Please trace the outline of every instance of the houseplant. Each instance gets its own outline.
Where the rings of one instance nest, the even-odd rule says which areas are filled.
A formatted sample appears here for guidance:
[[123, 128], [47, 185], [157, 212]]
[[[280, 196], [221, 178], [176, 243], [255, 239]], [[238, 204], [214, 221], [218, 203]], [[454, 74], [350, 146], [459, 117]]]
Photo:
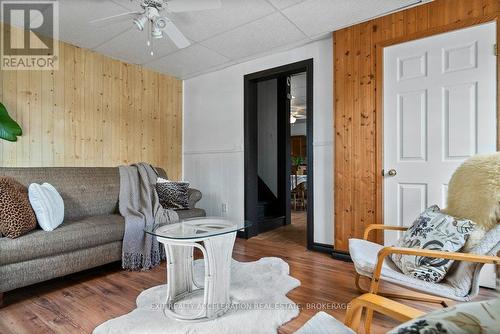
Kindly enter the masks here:
[[0, 138], [6, 140], [13, 142], [17, 141], [17, 136], [22, 136], [22, 130], [18, 123], [10, 117], [6, 108], [1, 102], [0, 104]]
[[292, 159], [292, 164], [295, 168], [294, 174], [297, 175], [298, 173], [299, 168], [302, 163], [303, 165], [304, 159], [302, 156], [293, 156]]

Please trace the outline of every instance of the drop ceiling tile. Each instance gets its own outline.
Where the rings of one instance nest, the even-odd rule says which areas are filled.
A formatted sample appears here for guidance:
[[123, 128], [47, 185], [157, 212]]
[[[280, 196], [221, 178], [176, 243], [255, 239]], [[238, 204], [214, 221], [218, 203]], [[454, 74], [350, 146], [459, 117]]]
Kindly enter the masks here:
[[182, 78], [192, 73], [203, 71], [229, 61], [229, 59], [199, 44], [194, 44], [189, 47], [176, 52], [161, 58], [145, 64], [144, 66], [159, 72], [166, 73]]
[[304, 1], [306, 0], [269, 0], [273, 5], [279, 9], [283, 9], [288, 7], [299, 3]]
[[142, 64], [161, 57], [178, 50], [172, 41], [166, 37], [159, 39], [151, 39], [153, 46], [154, 56], [150, 56], [150, 50], [147, 45], [147, 35], [146, 31], [138, 31], [135, 27], [129, 28], [129, 30], [96, 48], [95, 51], [134, 64]]
[[260, 53], [269, 51], [276, 48], [303, 40], [307, 37], [292, 24], [280, 13], [275, 13], [230, 31], [209, 39], [201, 43], [205, 46], [233, 60], [240, 59]]
[[[140, 3], [143, 1], [135, 0], [109, 0], [124, 8], [128, 9], [132, 11], [137, 11], [141, 10]], [[98, 1], [100, 0], [96, 0]]]
[[354, 1], [350, 0], [308, 0], [287, 8], [281, 11], [303, 31], [310, 37], [314, 37], [329, 32], [345, 27], [400, 8], [412, 4], [421, 2], [418, 0], [358, 0]]
[[106, 25], [93, 25], [88, 22], [96, 19], [128, 12], [125, 8], [107, 0], [92, 0], [84, 2], [80, 0], [59, 0], [59, 38], [62, 40], [78, 46], [91, 49], [130, 28], [132, 24], [130, 20], [116, 22]]
[[[168, 38], [157, 40], [155, 57], [150, 56], [146, 44], [147, 34], [133, 29], [130, 17], [118, 22], [114, 20], [106, 25], [90, 25], [89, 21], [108, 16], [140, 10], [140, 0], [59, 0], [60, 14], [60, 39], [74, 45], [92, 49], [109, 56], [132, 63], [144, 64], [163, 72], [186, 77], [239, 62], [291, 46], [298, 46], [322, 36], [329, 36], [331, 31], [416, 3], [419, 0], [223, 0], [221, 9], [185, 13], [167, 14], [190, 39], [198, 41], [203, 45], [194, 45], [184, 50], [178, 50]], [[432, 0], [423, 0], [424, 3]]]
[[172, 21], [177, 24], [181, 31], [190, 39], [196, 41], [201, 41], [213, 36], [227, 31], [267, 15], [275, 11], [274, 7], [264, 0], [222, 0], [222, 6], [220, 9], [167, 14]]

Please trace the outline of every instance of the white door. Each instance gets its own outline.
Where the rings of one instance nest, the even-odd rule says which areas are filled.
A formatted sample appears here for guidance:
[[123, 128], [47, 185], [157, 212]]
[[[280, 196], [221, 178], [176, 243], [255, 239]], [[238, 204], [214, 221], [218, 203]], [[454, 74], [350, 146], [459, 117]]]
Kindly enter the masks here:
[[[496, 23], [489, 23], [384, 48], [384, 220], [384, 224], [406, 226], [411, 225], [415, 218], [430, 205], [437, 204], [442, 208], [446, 206], [447, 185], [454, 170], [467, 158], [477, 153], [496, 152], [496, 58], [493, 50], [496, 40]], [[388, 245], [394, 244], [399, 236], [397, 232], [386, 232], [384, 242]]]

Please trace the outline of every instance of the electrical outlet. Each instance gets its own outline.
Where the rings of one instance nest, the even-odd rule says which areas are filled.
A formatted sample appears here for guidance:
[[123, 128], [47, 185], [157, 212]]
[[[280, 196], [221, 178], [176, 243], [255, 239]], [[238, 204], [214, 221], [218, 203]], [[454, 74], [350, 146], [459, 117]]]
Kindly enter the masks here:
[[222, 203], [221, 208], [221, 212], [223, 213], [227, 213], [228, 211], [228, 204], [226, 203]]

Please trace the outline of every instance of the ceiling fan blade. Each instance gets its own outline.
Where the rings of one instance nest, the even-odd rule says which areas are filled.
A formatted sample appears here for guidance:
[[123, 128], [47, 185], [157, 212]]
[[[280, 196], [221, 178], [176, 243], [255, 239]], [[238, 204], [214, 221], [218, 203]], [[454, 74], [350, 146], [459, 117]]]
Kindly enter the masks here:
[[127, 13], [123, 13], [115, 15], [97, 19], [90, 21], [89, 23], [93, 25], [97, 25], [110, 24], [119, 22], [136, 17], [137, 15], [144, 14], [141, 12], [125, 12]]
[[179, 12], [198, 11], [205, 10], [216, 9], [221, 7], [221, 0], [171, 0], [167, 2], [167, 10], [174, 13]]
[[165, 26], [163, 30], [179, 49], [181, 49], [189, 46], [191, 43], [177, 27], [173, 22], [167, 19], [166, 21], [165, 19]]

